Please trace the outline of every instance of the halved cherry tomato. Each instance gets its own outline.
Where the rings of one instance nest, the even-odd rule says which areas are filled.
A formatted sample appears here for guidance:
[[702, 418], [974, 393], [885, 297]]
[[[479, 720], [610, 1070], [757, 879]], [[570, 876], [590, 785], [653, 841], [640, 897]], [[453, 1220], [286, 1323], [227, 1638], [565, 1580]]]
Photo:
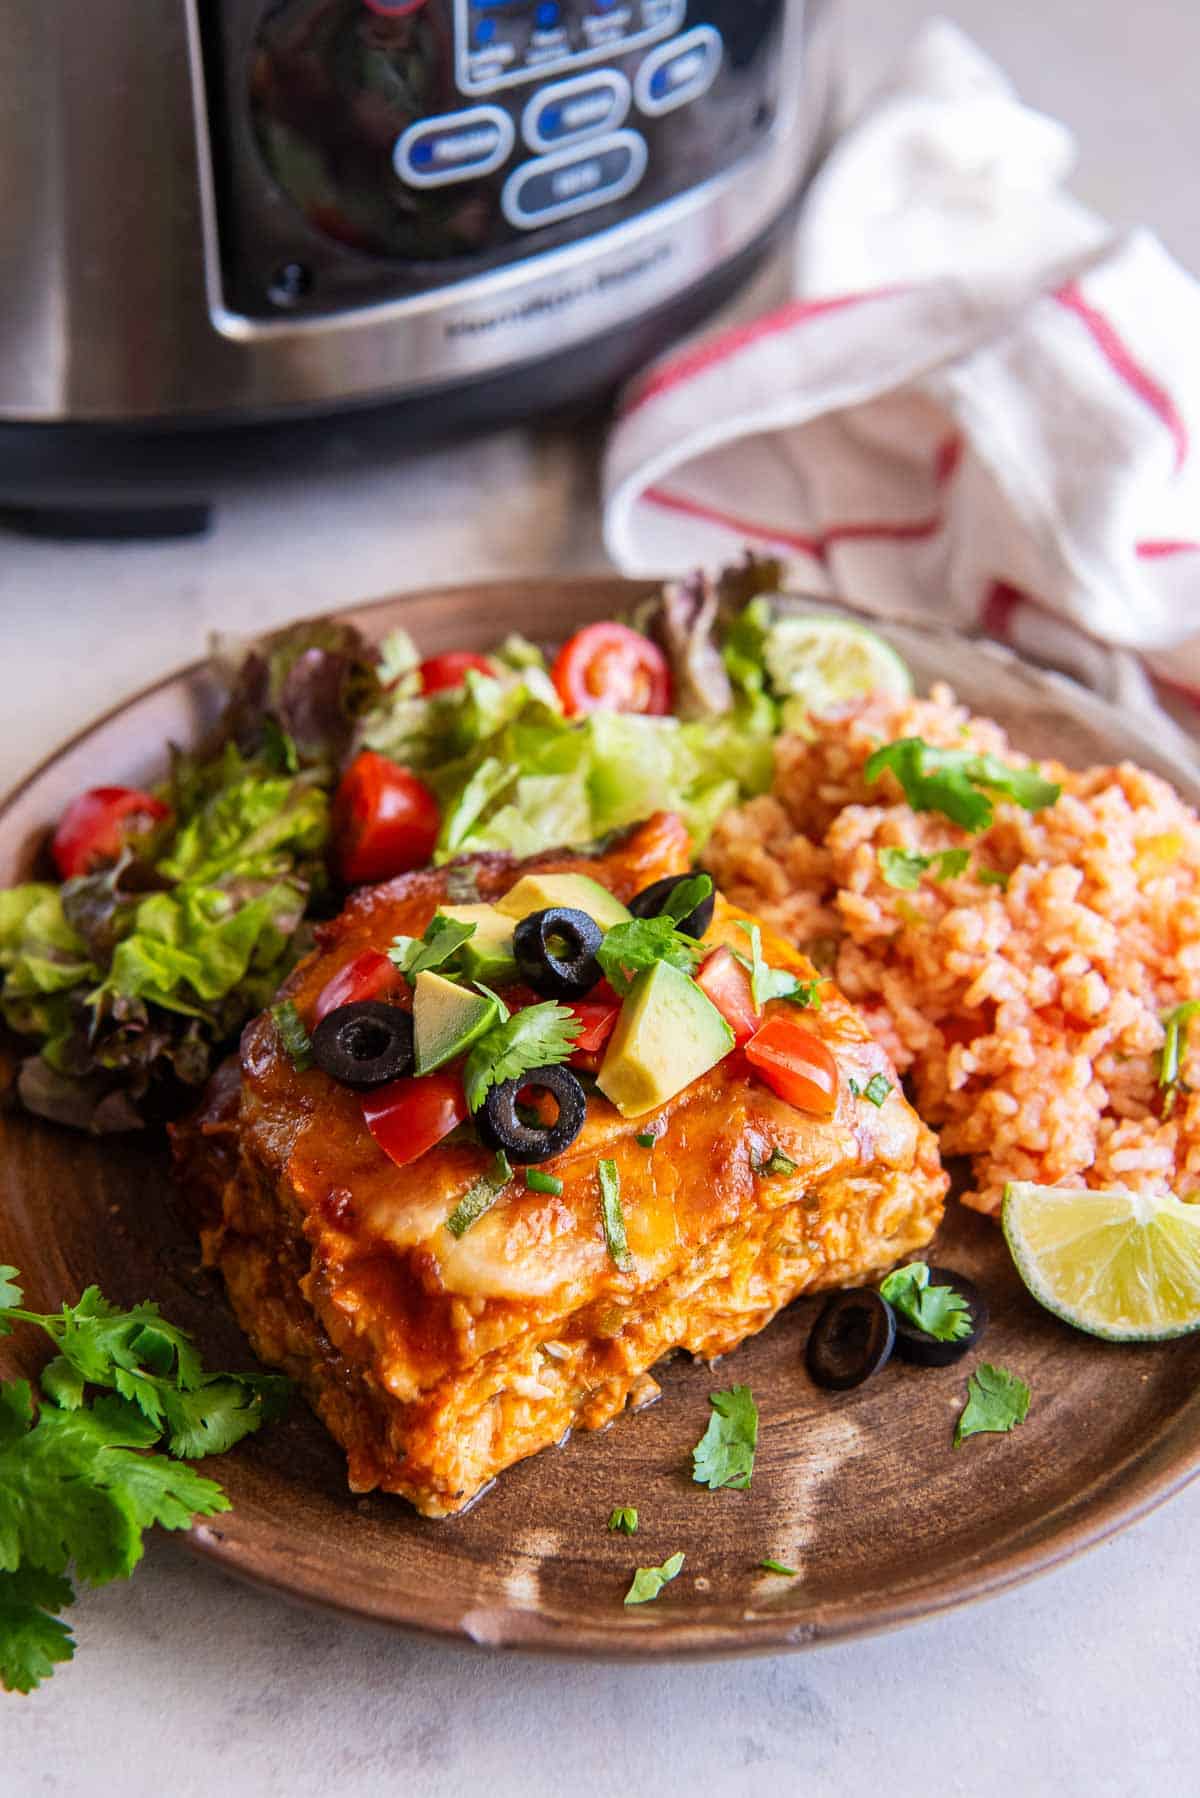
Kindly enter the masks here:
[[347, 1004], [388, 998], [405, 990], [404, 977], [387, 956], [375, 950], [368, 949], [361, 952], [341, 968], [325, 985], [318, 996], [313, 1009], [313, 1023], [317, 1023], [334, 1010]]
[[418, 1077], [402, 1077], [363, 1096], [362, 1104], [363, 1118], [380, 1149], [398, 1166], [405, 1166], [417, 1160], [467, 1118], [469, 1113], [460, 1073], [449, 1069]]
[[127, 837], [150, 828], [170, 816], [170, 808], [151, 794], [132, 788], [109, 786], [87, 790], [69, 804], [60, 819], [52, 840], [51, 851], [60, 876], [64, 880], [88, 873], [97, 865], [117, 861]]
[[439, 808], [433, 793], [413, 774], [375, 751], [365, 750], [356, 757], [340, 781], [333, 801], [332, 826], [336, 864], [344, 884], [353, 885], [384, 880], [424, 865], [431, 859], [440, 826]]
[[822, 1117], [831, 1117], [836, 1107], [838, 1088], [838, 1069], [833, 1055], [822, 1040], [787, 1017], [775, 1016], [767, 1019], [744, 1046], [747, 1058], [770, 1087], [783, 1099], [797, 1108]]
[[474, 670], [486, 675], [496, 675], [496, 666], [488, 657], [472, 652], [449, 652], [424, 660], [419, 667], [422, 694], [426, 695], [463, 686], [468, 670]]
[[618, 622], [606, 621], [584, 627], [563, 645], [551, 669], [551, 677], [568, 717], [601, 709], [662, 716], [671, 711], [671, 682], [668, 664], [661, 650], [648, 638]]
[[697, 983], [720, 1012], [733, 1031], [736, 1046], [745, 1044], [759, 1027], [760, 1015], [755, 1006], [748, 972], [737, 959], [729, 947], [721, 945], [703, 962], [695, 977]]

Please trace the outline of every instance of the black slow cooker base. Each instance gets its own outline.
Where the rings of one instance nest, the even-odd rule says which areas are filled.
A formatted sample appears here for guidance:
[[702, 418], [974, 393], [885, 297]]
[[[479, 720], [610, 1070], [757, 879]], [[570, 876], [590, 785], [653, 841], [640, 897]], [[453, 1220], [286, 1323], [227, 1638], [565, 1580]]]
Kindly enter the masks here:
[[530, 419], [562, 420], [605, 404], [618, 386], [731, 298], [761, 264], [791, 212], [746, 249], [678, 298], [583, 344], [473, 383], [438, 389], [379, 405], [252, 421], [215, 417], [167, 426], [152, 420], [113, 424], [0, 423], [0, 526], [28, 534], [79, 539], [129, 539], [200, 534], [211, 522], [213, 486], [239, 473], [336, 465], [339, 474], [375, 462], [381, 449], [411, 448], [415, 453], [458, 437]]

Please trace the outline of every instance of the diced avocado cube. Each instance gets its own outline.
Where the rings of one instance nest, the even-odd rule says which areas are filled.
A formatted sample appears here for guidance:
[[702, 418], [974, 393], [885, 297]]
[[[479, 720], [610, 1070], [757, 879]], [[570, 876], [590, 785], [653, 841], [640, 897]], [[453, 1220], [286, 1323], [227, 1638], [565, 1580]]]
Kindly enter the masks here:
[[721, 1060], [734, 1046], [734, 1035], [719, 1011], [689, 976], [667, 962], [659, 962], [639, 974], [623, 1006], [597, 1080], [598, 1087], [624, 1117], [635, 1118], [666, 1103]]
[[628, 921], [631, 915], [627, 908], [597, 881], [578, 873], [548, 873], [523, 876], [509, 892], [496, 902], [496, 908], [515, 921], [542, 910], [560, 907], [582, 910], [604, 930]]
[[493, 985], [517, 979], [517, 968], [512, 949], [512, 943], [515, 920], [490, 904], [474, 903], [458, 906], [442, 906], [441, 916], [461, 923], [475, 925], [474, 933], [459, 950], [456, 959], [469, 979]]
[[466, 989], [432, 971], [424, 970], [416, 976], [413, 1000], [415, 1071], [418, 1076], [429, 1073], [464, 1052], [499, 1019], [499, 1007], [495, 999]]

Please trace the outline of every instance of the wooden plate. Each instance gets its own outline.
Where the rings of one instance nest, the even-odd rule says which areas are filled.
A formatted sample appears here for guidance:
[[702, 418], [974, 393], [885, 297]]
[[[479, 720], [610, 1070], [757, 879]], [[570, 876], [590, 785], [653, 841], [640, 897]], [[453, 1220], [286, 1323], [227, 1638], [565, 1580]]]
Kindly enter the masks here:
[[[835, 1397], [817, 1392], [804, 1377], [801, 1352], [817, 1301], [801, 1301], [713, 1373], [678, 1360], [665, 1367], [659, 1404], [511, 1469], [467, 1516], [424, 1522], [399, 1499], [350, 1495], [340, 1452], [304, 1407], [211, 1468], [232, 1496], [234, 1512], [191, 1533], [195, 1548], [230, 1570], [296, 1597], [474, 1643], [629, 1657], [780, 1649], [897, 1625], [1015, 1582], [1099, 1540], [1181, 1487], [1200, 1465], [1200, 1337], [1156, 1348], [1103, 1346], [1060, 1325], [1024, 1294], [995, 1225], [960, 1211], [943, 1230], [935, 1256], [973, 1275], [993, 1307], [986, 1356], [1019, 1371], [1033, 1387], [1033, 1409], [1020, 1432], [950, 1447], [965, 1375], [895, 1366], [862, 1390]], [[0, 1260], [21, 1268], [30, 1302], [51, 1308], [92, 1280], [121, 1303], [149, 1296], [196, 1335], [211, 1365], [249, 1365], [245, 1344], [174, 1206], [162, 1145], [127, 1139], [87, 1140], [18, 1115], [0, 1120]], [[921, 682], [946, 676], [968, 702], [1009, 724], [1024, 748], [1078, 762], [1132, 757], [1174, 779], [1194, 804], [1200, 795], [1184, 740], [1155, 725], [1153, 734], [1075, 687], [945, 631], [889, 630]], [[0, 809], [0, 882], [22, 878], [40, 836], [66, 799], [98, 779], [139, 781], [160, 772], [166, 739], [186, 740], [212, 712], [215, 696], [203, 669], [191, 668], [126, 703], [45, 763]], [[402, 620], [427, 651], [488, 644], [513, 627], [546, 638], [630, 603], [647, 586], [606, 578], [473, 587], [385, 602], [352, 615], [376, 635]], [[690, 1482], [690, 1451], [706, 1424], [708, 1390], [737, 1380], [751, 1384], [761, 1407], [760, 1447], [752, 1491], [709, 1494]], [[621, 1602], [633, 1565], [657, 1563], [683, 1549], [685, 1571], [656, 1604], [626, 1611]], [[33, 1373], [43, 1354], [31, 1331], [0, 1340], [0, 1374]], [[615, 1504], [636, 1504], [642, 1524], [635, 1541], [608, 1535], [605, 1521]], [[766, 1555], [802, 1570], [790, 1581], [757, 1569]]]

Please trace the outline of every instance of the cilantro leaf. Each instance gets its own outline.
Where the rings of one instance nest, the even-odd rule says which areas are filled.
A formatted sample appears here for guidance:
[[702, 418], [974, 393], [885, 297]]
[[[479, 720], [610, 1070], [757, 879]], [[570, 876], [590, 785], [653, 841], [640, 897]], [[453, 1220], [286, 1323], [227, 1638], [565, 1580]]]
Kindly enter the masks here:
[[970, 1335], [972, 1327], [971, 1313], [964, 1298], [950, 1286], [929, 1284], [930, 1270], [926, 1263], [917, 1261], [895, 1269], [879, 1286], [881, 1296], [918, 1329], [940, 1341], [958, 1341]]
[[1015, 768], [988, 754], [937, 748], [918, 737], [901, 738], [876, 750], [864, 766], [865, 783], [872, 786], [887, 769], [895, 775], [913, 811], [938, 811], [972, 834], [989, 827], [995, 812], [988, 791], [996, 792], [1032, 813], [1055, 804], [1062, 787], [1045, 779], [1035, 768]]
[[632, 1264], [628, 1247], [624, 1215], [621, 1201], [619, 1172], [615, 1160], [603, 1159], [598, 1162], [602, 1220], [606, 1244], [611, 1258], [618, 1268], [626, 1272]]
[[748, 936], [751, 946], [750, 960], [734, 951], [735, 957], [750, 974], [751, 991], [755, 1009], [760, 1013], [767, 1002], [778, 997], [808, 1008], [820, 1009], [819, 981], [802, 982], [793, 973], [768, 966], [762, 952], [760, 926], [739, 920], [738, 927]]
[[929, 855], [894, 847], [886, 847], [877, 850], [877, 859], [883, 878], [888, 885], [901, 890], [914, 890], [919, 886], [922, 875], [932, 869], [937, 883], [965, 872], [970, 859], [970, 851], [966, 849], [949, 849]]
[[800, 1570], [786, 1565], [771, 1557], [767, 1557], [760, 1561], [759, 1568], [785, 1577], [798, 1577]]
[[483, 1105], [489, 1089], [506, 1081], [568, 1060], [583, 1023], [574, 1011], [551, 1001], [525, 1008], [490, 1029], [471, 1049], [464, 1067], [464, 1084], [469, 1108], [473, 1114]]
[[628, 994], [638, 973], [663, 960], [689, 974], [705, 952], [697, 941], [679, 932], [673, 919], [667, 915], [648, 919], [634, 918], [607, 931], [596, 953], [600, 967], [614, 989], [622, 997]]
[[748, 1386], [740, 1385], [728, 1390], [710, 1394], [711, 1415], [705, 1432], [693, 1453], [693, 1480], [713, 1490], [722, 1488], [747, 1489], [751, 1482], [757, 1442], [758, 1409]]
[[417, 974], [443, 967], [475, 932], [475, 924], [446, 918], [439, 912], [431, 921], [420, 939], [400, 935], [395, 938], [387, 950], [388, 957], [404, 975], [410, 985], [415, 985]]
[[312, 1044], [293, 1002], [287, 999], [271, 1008], [271, 1014], [276, 1024], [284, 1050], [297, 1070], [302, 1071], [310, 1066], [312, 1061]]
[[680, 880], [667, 897], [666, 903], [661, 906], [657, 916], [670, 918], [677, 925], [713, 893], [713, 883], [711, 877], [705, 873], [696, 873]]
[[978, 1433], [1007, 1433], [1026, 1418], [1030, 1402], [1030, 1388], [1021, 1379], [1005, 1369], [984, 1362], [968, 1379], [968, 1399], [955, 1429], [954, 1446], [958, 1446], [969, 1437]]
[[638, 1512], [635, 1506], [614, 1507], [608, 1522], [608, 1531], [616, 1533], [621, 1533], [631, 1537], [638, 1530]]
[[490, 1209], [513, 1176], [513, 1170], [505, 1154], [501, 1150], [495, 1156], [491, 1169], [479, 1177], [464, 1195], [446, 1221], [446, 1227], [455, 1238], [460, 1238]]
[[988, 868], [979, 868], [976, 873], [976, 878], [980, 884], [987, 886], [995, 886], [1005, 891], [1008, 887], [1010, 876], [1002, 871]]
[[32, 1396], [27, 1382], [11, 1382], [0, 1388], [0, 1570], [17, 1571], [25, 1564], [59, 1575], [73, 1562], [81, 1576], [95, 1585], [130, 1574], [142, 1554], [142, 1531], [156, 1522], [171, 1530], [187, 1527], [194, 1514], [209, 1515], [231, 1508], [219, 1486], [177, 1461], [133, 1452], [151, 1446], [158, 1435], [132, 1405], [114, 1398], [99, 1399], [92, 1408], [64, 1412], [46, 1404], [33, 1420]]
[[659, 1567], [640, 1567], [636, 1569], [631, 1585], [623, 1600], [626, 1605], [647, 1603], [656, 1600], [665, 1585], [676, 1578], [682, 1568], [685, 1558], [682, 1551], [671, 1556]]
[[69, 1580], [33, 1567], [0, 1573], [0, 1684], [6, 1690], [28, 1694], [53, 1673], [54, 1666], [73, 1659], [75, 1644], [69, 1628], [55, 1613], [72, 1604], [75, 1594]]
[[[6, 1265], [0, 1265], [0, 1309], [4, 1309], [19, 1306], [23, 1296], [21, 1287], [16, 1283], [19, 1276], [17, 1268]], [[0, 1317], [0, 1333], [6, 1333], [7, 1329], [4, 1320]]]

